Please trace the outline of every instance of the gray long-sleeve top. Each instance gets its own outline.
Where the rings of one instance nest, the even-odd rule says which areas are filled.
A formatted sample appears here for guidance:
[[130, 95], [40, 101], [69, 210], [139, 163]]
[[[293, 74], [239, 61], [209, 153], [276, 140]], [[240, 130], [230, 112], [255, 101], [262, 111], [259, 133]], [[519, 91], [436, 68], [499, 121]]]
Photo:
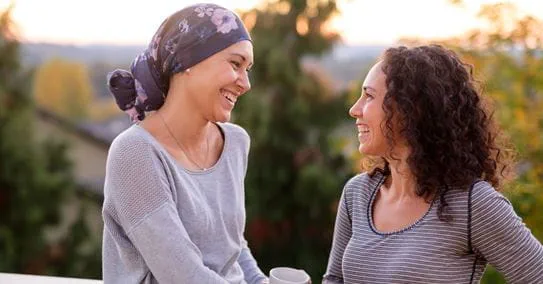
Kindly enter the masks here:
[[469, 192], [465, 189], [453, 188], [445, 194], [449, 213], [453, 219], [449, 222], [440, 221], [437, 214], [439, 199], [434, 201], [426, 215], [410, 226], [399, 231], [387, 233], [379, 232], [373, 224], [372, 207], [377, 191], [383, 180], [383, 175], [377, 173], [372, 177], [366, 174], [357, 175], [346, 184], [339, 205], [332, 248], [326, 273], [323, 282], [327, 284], [338, 283], [478, 283], [488, 262], [504, 275], [509, 283], [543, 283], [543, 246], [530, 232], [515, 213], [509, 201], [486, 182], [482, 181], [475, 184], [471, 193], [471, 251], [468, 242], [468, 214]]
[[103, 211], [104, 226], [103, 245], [103, 278], [105, 283], [260, 283], [265, 277], [251, 254], [243, 235], [245, 226], [244, 193], [244, 184], [250, 140], [246, 132], [238, 126], [228, 123], [220, 123], [225, 138], [224, 149], [217, 163], [211, 168], [201, 172], [196, 172], [185, 169], [142, 127], [135, 125], [125, 131], [114, 140], [109, 151], [106, 172]]

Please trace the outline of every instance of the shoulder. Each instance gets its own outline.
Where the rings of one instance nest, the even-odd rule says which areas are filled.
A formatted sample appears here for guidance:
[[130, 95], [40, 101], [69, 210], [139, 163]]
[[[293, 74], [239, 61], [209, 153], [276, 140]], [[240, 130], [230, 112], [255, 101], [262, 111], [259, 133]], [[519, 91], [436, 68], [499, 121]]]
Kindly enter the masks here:
[[468, 210], [468, 205], [471, 204], [471, 210], [474, 215], [483, 214], [486, 212], [492, 211], [499, 208], [500, 210], [506, 207], [511, 207], [511, 203], [487, 181], [479, 180], [466, 187], [452, 187], [446, 191], [445, 196], [450, 213], [454, 215], [460, 215]]
[[499, 192], [489, 183], [485, 181], [480, 181], [473, 184], [473, 189], [471, 193], [471, 200], [473, 204], [482, 204], [488, 202], [492, 200], [501, 200], [505, 202], [510, 204], [509, 200]]
[[241, 145], [241, 146], [243, 150], [248, 152], [250, 145], [250, 137], [246, 130], [240, 126], [232, 123], [227, 122], [229, 123], [218, 123], [218, 124], [225, 133], [225, 136], [235, 145]]
[[358, 190], [364, 187], [368, 184], [371, 179], [371, 178], [368, 173], [364, 172], [356, 175], [348, 180], [346, 184], [345, 185], [345, 189], [343, 190], [350, 192]]
[[380, 183], [382, 176], [380, 173], [376, 173], [375, 175], [371, 176], [366, 172], [357, 175], [353, 177], [345, 184], [344, 191], [344, 195], [346, 200], [351, 201], [356, 198], [360, 197], [363, 201], [367, 201], [370, 199], [373, 192], [376, 186]]
[[115, 203], [124, 200], [131, 200], [131, 202], [139, 204], [140, 208], [143, 208], [144, 204], [157, 201], [163, 202], [169, 198], [169, 183], [168, 174], [171, 170], [170, 165], [166, 160], [157, 141], [144, 129], [137, 125], [133, 125], [117, 136], [112, 143], [108, 154], [104, 190], [104, 196], [106, 201]]
[[128, 152], [131, 154], [145, 148], [147, 149], [153, 147], [152, 142], [147, 132], [139, 126], [133, 125], [119, 134], [112, 142], [109, 150], [110, 154], [113, 153], [119, 153]]
[[155, 164], [159, 151], [156, 142], [153, 141], [151, 134], [139, 126], [133, 125], [121, 133], [114, 139], [109, 148], [107, 162], [109, 171], [110, 170], [117, 167], [120, 165], [125, 165], [120, 168], [125, 168], [129, 165], [138, 165], [147, 164], [145, 165]]
[[479, 181], [474, 184], [472, 190], [471, 197], [472, 203], [474, 207], [484, 207], [496, 205], [496, 203], [502, 203], [502, 206], [512, 206], [508, 199], [499, 192], [489, 183], [485, 181]]
[[227, 122], [225, 123], [218, 123], [221, 128], [227, 133], [235, 137], [240, 137], [244, 139], [249, 139], [249, 135], [245, 129], [238, 125], [233, 123]]

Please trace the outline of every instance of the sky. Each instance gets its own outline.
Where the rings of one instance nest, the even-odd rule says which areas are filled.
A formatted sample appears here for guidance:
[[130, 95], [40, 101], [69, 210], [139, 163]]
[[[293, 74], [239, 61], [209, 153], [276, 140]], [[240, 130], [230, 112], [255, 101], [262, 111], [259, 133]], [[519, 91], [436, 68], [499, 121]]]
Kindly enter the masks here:
[[[142, 45], [148, 42], [162, 21], [169, 15], [185, 6], [199, 2], [213, 2], [231, 9], [249, 9], [263, 0], [156, 0], [152, 1], [130, 0], [0, 0], [0, 10], [6, 7], [13, 1], [15, 5], [12, 16], [17, 25], [20, 38], [24, 41], [70, 44], [113, 44], [118, 45], [133, 44]], [[473, 28], [482, 27], [483, 23], [476, 16], [482, 4], [495, 3], [497, 0], [464, 0], [462, 5], [453, 5], [447, 0], [337, 0], [341, 14], [332, 21], [332, 27], [340, 32], [345, 43], [350, 45], [365, 44], [391, 44], [403, 37], [442, 38], [460, 35]], [[511, 2], [515, 4], [521, 14], [530, 14], [543, 20], [543, 1], [533, 0], [516, 0]]]

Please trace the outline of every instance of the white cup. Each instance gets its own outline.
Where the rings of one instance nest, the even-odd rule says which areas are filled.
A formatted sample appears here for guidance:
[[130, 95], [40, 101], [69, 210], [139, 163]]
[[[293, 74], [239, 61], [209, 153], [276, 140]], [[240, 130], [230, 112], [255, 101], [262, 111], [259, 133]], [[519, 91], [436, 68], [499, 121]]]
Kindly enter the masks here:
[[306, 284], [310, 283], [310, 278], [308, 274], [304, 270], [291, 268], [287, 267], [278, 267], [270, 270], [269, 279], [269, 284]]

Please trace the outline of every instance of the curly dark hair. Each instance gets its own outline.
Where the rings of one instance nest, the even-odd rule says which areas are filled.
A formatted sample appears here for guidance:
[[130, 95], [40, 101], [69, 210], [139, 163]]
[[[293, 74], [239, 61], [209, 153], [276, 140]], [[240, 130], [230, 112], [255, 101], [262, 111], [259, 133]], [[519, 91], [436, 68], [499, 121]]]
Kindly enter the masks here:
[[[417, 186], [416, 193], [430, 201], [431, 197], [440, 199], [438, 214], [440, 219], [448, 220], [445, 193], [452, 187], [468, 188], [475, 180], [480, 179], [487, 181], [499, 190], [504, 181], [511, 177], [514, 155], [511, 147], [494, 122], [489, 102], [481, 96], [480, 89], [473, 77], [473, 67], [463, 62], [454, 52], [439, 45], [428, 45], [410, 48], [403, 46], [386, 49], [382, 57], [382, 69], [386, 76], [387, 91], [383, 103], [385, 118], [383, 126], [389, 150], [393, 148], [395, 144], [392, 133], [393, 125], [401, 136], [405, 139], [411, 149], [407, 162], [416, 180]], [[385, 174], [390, 173], [388, 161], [384, 160], [377, 162], [370, 157], [370, 176], [379, 171]]]

